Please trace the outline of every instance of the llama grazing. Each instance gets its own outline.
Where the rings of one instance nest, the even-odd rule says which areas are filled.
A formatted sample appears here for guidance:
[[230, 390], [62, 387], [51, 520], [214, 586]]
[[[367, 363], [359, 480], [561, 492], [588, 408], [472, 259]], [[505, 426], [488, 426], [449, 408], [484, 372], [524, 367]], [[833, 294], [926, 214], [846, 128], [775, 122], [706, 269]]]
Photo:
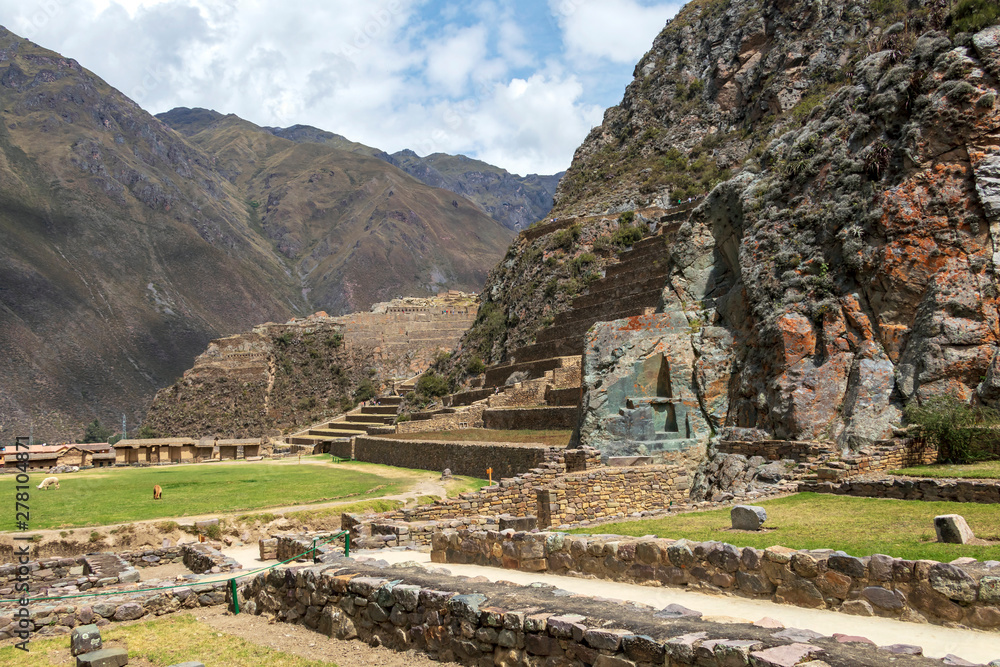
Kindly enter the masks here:
[[38, 485], [37, 489], [48, 489], [54, 486], [54, 488], [59, 489], [59, 481], [57, 477], [47, 477]]

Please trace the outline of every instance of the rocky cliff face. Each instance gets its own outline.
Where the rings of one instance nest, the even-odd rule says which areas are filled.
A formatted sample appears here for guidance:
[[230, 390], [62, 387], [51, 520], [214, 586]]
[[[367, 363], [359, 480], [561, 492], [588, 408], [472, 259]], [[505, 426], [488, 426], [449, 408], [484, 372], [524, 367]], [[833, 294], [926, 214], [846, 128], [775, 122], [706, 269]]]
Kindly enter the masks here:
[[[779, 438], [829, 438], [850, 446], [870, 442], [899, 421], [904, 403], [944, 392], [992, 404], [1000, 400], [1000, 375], [997, 264], [1000, 259], [1000, 109], [996, 102], [1000, 72], [1000, 27], [950, 16], [944, 3], [768, 0], [719, 0], [689, 4], [669, 23], [641, 62], [620, 106], [612, 108], [582, 146], [557, 193], [556, 216], [625, 210], [711, 192], [669, 240], [671, 271], [664, 284], [660, 311], [686, 314], [695, 360], [692, 385], [711, 427], [759, 429]], [[513, 276], [500, 265], [484, 291], [484, 306], [508, 319], [531, 307], [530, 300], [511, 295]], [[561, 267], [591, 249], [586, 225], [560, 263]], [[542, 282], [550, 272], [539, 257], [521, 271]], [[525, 338], [545, 322], [535, 319], [516, 334]]]

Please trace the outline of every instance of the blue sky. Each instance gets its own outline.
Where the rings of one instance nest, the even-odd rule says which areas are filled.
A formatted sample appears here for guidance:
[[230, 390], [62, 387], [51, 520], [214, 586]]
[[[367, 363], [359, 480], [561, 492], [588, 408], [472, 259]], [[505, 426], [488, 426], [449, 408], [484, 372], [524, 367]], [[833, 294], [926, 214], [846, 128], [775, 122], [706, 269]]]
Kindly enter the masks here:
[[177, 106], [205, 107], [239, 115], [260, 125], [313, 125], [392, 152], [408, 147], [423, 155], [435, 152], [464, 153], [520, 173], [553, 173], [568, 167], [574, 151], [592, 127], [599, 124], [605, 109], [619, 102], [636, 63], [681, 3], [658, 0], [484, 0], [476, 3], [445, 0], [297, 0], [293, 3], [257, 0], [0, 0], [0, 24], [46, 47], [74, 58], [155, 114]]

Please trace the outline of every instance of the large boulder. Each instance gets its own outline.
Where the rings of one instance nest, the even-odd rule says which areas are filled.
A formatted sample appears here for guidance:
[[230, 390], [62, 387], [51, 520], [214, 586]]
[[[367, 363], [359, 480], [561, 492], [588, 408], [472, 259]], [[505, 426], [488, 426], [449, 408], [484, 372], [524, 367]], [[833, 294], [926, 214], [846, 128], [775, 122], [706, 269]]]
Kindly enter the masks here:
[[971, 542], [975, 537], [971, 529], [962, 515], [952, 514], [949, 515], [941, 515], [934, 518], [934, 524], [938, 542], [944, 543], [967, 544]]
[[732, 529], [737, 530], [759, 531], [764, 523], [767, 519], [767, 514], [765, 508], [757, 506], [738, 505], [731, 510]]

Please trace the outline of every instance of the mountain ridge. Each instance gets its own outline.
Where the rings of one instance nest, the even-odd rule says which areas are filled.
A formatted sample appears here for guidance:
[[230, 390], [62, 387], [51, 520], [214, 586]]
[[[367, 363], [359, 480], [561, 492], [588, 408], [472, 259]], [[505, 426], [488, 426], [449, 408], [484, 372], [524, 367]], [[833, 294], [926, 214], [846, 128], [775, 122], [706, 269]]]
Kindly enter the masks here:
[[[327, 145], [344, 151], [375, 157], [401, 169], [427, 185], [445, 189], [465, 197], [476, 204], [492, 217], [509, 229], [518, 230], [546, 217], [551, 209], [556, 187], [564, 172], [553, 175], [530, 174], [525, 176], [509, 173], [504, 169], [467, 156], [436, 153], [421, 158], [409, 148], [392, 153], [357, 142], [338, 134], [307, 125], [294, 125], [286, 128], [266, 127], [261, 129], [281, 138], [300, 143], [313, 143]], [[179, 107], [157, 115], [160, 120], [187, 136], [192, 136], [227, 118], [239, 118], [233, 114], [225, 115], [213, 110]]]

